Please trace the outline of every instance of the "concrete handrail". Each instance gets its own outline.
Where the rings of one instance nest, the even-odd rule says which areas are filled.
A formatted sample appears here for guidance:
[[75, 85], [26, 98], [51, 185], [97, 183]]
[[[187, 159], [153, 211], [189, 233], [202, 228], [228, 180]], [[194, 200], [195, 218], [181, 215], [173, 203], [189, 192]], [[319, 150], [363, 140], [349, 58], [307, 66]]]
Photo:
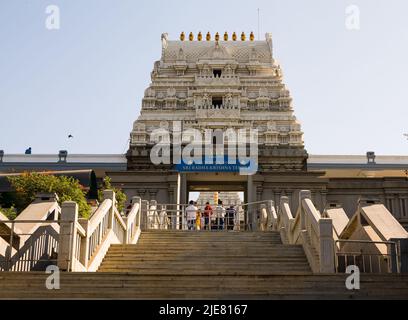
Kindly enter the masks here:
[[113, 204], [113, 203], [111, 199], [105, 199], [90, 218], [88, 221], [88, 228], [87, 233], [91, 235], [100, 224], [105, 216], [109, 213], [109, 209], [110, 211]]
[[284, 196], [280, 199], [279, 211], [278, 209], [277, 219], [278, 223], [277, 224], [277, 230], [280, 232], [282, 240], [285, 243], [293, 243], [291, 230], [294, 223], [294, 219], [290, 209], [288, 197]]
[[137, 197], [132, 198], [133, 206], [127, 217], [122, 217], [116, 206], [115, 193], [111, 190], [105, 190], [104, 195], [105, 199], [89, 220], [78, 222], [78, 205], [74, 202], [64, 202], [62, 206], [62, 220], [75, 221], [74, 228], [65, 228], [60, 235], [60, 251], [58, 257], [58, 265], [62, 270], [73, 271], [96, 271], [106, 254], [111, 244], [130, 243], [136, 243], [140, 234], [141, 222], [141, 199]]
[[332, 220], [328, 218], [322, 218], [319, 212], [312, 203], [310, 191], [302, 190], [299, 194], [299, 206], [296, 212], [296, 216], [293, 217], [290, 207], [288, 197], [284, 196], [280, 198], [280, 204], [277, 218], [278, 222], [277, 227], [281, 234], [282, 242], [292, 244], [302, 244], [309, 262], [314, 272], [334, 273], [334, 242], [332, 228]]
[[19, 271], [29, 271], [38, 269], [40, 265], [46, 264], [46, 257], [51, 259], [58, 246], [58, 236], [60, 229], [57, 220], [61, 209], [58, 203], [55, 199], [49, 199], [46, 201], [40, 201], [37, 199], [32, 203], [14, 220], [10, 220], [2, 214], [0, 216], [0, 222], [3, 226], [3, 230], [7, 230], [5, 234], [1, 235], [6, 239], [0, 238], [0, 270]]

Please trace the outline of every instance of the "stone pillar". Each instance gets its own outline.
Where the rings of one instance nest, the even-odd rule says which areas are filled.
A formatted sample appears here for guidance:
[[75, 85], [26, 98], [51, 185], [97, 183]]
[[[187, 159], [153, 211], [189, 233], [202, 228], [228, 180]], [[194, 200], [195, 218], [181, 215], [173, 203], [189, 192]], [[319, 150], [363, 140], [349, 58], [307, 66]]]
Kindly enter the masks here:
[[76, 202], [71, 201], [67, 201], [62, 203], [61, 210], [61, 219], [59, 241], [59, 248], [57, 265], [61, 271], [74, 271], [74, 262], [76, 243], [77, 233], [76, 224], [78, 220], [78, 206]]
[[332, 219], [323, 218], [319, 220], [319, 230], [320, 246], [319, 250], [320, 270], [321, 273], [335, 273], [334, 245], [333, 234], [333, 228]]
[[296, 212], [297, 209], [294, 203], [293, 193], [295, 193], [290, 189], [285, 189], [284, 193], [286, 197], [287, 197], [289, 201], [289, 205], [291, 210], [291, 212]]
[[327, 201], [327, 195], [328, 191], [326, 190], [321, 190], [321, 203], [320, 210], [321, 214], [323, 214], [326, 207]]
[[301, 190], [299, 193], [299, 205], [301, 212], [300, 210], [301, 217], [300, 215], [301, 230], [305, 230], [306, 228], [306, 224], [305, 217], [302, 206], [304, 205], [302, 203], [304, 199], [311, 199], [311, 192], [308, 190]]
[[156, 189], [151, 189], [147, 192], [149, 192], [149, 198], [150, 200], [154, 200], [158, 201], [157, 196], [157, 194], [158, 190]]
[[263, 190], [263, 186], [262, 185], [258, 185], [256, 188], [256, 201], [261, 201], [262, 199]]
[[141, 229], [143, 230], [147, 230], [147, 224], [148, 220], [147, 218], [149, 206], [149, 201], [145, 200], [142, 200], [141, 203]]
[[396, 216], [395, 209], [394, 199], [394, 195], [392, 194], [386, 194], [386, 205], [387, 209], [391, 212], [394, 217]]
[[277, 204], [276, 202], [274, 190], [271, 189], [270, 192], [270, 199], [268, 200], [272, 200], [272, 201], [274, 204], [276, 210], [277, 210], [277, 206], [276, 208]]
[[109, 229], [112, 229], [114, 224], [114, 209], [116, 205], [116, 201], [115, 194], [113, 190], [105, 190], [104, 189], [103, 194], [104, 199], [109, 199], [112, 201], [112, 205], [110, 210], [110, 214], [108, 226]]
[[317, 201], [316, 196], [316, 190], [311, 190], [311, 196], [310, 198], [313, 204], [316, 206]]
[[247, 181], [247, 198], [248, 203], [257, 201], [256, 200], [255, 195], [255, 190], [254, 186], [253, 177], [252, 175], [249, 175]]
[[179, 204], [181, 199], [181, 175], [179, 172], [177, 175], [177, 190], [175, 202], [177, 204]]
[[408, 214], [408, 199], [407, 195], [402, 195], [401, 198], [401, 203], [402, 209], [401, 214], [401, 218], [407, 218]]
[[[247, 193], [248, 203], [251, 203], [256, 201], [256, 195], [254, 183], [252, 174], [248, 176], [247, 185]], [[246, 222], [247, 220], [249, 230], [255, 230], [256, 222], [256, 215], [254, 211], [253, 205], [248, 205], [247, 208], [247, 213]]]
[[141, 202], [141, 198], [138, 196], [133, 196], [131, 202], [132, 200], [132, 204], [135, 205], [137, 204], [139, 206], [139, 210], [138, 217], [136, 221], [136, 227], [140, 227], [141, 225], [142, 207]]
[[187, 191], [187, 177], [185, 173], [181, 173], [180, 176], [180, 198], [179, 203], [182, 204], [186, 204], [188, 201], [187, 196], [188, 198]]
[[174, 186], [170, 185], [168, 188], [168, 202], [169, 204], [174, 203], [175, 203], [174, 196]]
[[138, 196], [139, 196], [143, 199], [147, 200], [149, 199], [146, 199], [146, 195], [144, 194], [146, 194], [146, 190], [144, 189], [138, 189], [137, 192]]
[[392, 213], [394, 217], [398, 220], [400, 218], [399, 209], [399, 204], [398, 197], [395, 195], [392, 199], [392, 201], [391, 199], [393, 211]]
[[[80, 262], [84, 265], [85, 268], [88, 268], [89, 252], [87, 249], [89, 246], [90, 239], [91, 238], [87, 237], [81, 239], [81, 243], [80, 247], [81, 253], [79, 258]], [[88, 229], [89, 227], [89, 221], [88, 219], [80, 218], [78, 221], [85, 231], [88, 236], [89, 233]]]
[[276, 206], [277, 211], [279, 208], [278, 208], [280, 205], [281, 195], [281, 191], [277, 189], [274, 189], [274, 195], [275, 203], [277, 207]]
[[[400, 251], [400, 260], [401, 258], [400, 264], [401, 268], [400, 272], [405, 274], [408, 273], [408, 239], [390, 239], [390, 241], [394, 242], [399, 243]], [[391, 253], [392, 261], [392, 271], [395, 272], [397, 271], [395, 251]], [[393, 247], [394, 246], [390, 247], [393, 248]]]

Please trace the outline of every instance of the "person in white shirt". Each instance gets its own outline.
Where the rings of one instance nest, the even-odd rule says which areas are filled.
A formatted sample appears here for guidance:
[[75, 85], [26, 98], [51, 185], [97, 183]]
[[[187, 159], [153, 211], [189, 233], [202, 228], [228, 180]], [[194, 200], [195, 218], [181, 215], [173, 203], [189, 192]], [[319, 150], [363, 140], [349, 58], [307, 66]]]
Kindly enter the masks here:
[[198, 210], [196, 206], [194, 205], [194, 201], [190, 201], [189, 204], [189, 205], [185, 210], [186, 214], [187, 224], [188, 230], [194, 230], [195, 228], [196, 218], [197, 210]]
[[216, 219], [216, 225], [218, 230], [223, 230], [224, 228], [224, 223], [226, 210], [225, 209], [222, 205], [223, 204], [221, 200], [218, 200], [218, 204], [216, 208], [215, 207]]

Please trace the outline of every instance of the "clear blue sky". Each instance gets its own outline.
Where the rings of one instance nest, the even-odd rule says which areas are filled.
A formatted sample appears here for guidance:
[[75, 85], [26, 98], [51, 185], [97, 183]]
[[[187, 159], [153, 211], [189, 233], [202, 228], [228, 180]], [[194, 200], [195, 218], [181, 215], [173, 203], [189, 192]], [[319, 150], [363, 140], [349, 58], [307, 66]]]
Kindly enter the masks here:
[[[7, 153], [22, 153], [30, 145], [35, 153], [56, 153], [61, 149], [68, 149], [70, 153], [121, 153], [125, 151], [132, 123], [139, 113], [142, 95], [149, 82], [153, 63], [160, 58], [161, 49], [160, 34], [168, 31], [170, 39], [177, 39], [180, 31], [191, 32], [257, 31], [257, 7], [261, 13], [261, 35], [268, 31], [273, 35], [275, 57], [282, 63], [286, 83], [293, 96], [295, 112], [303, 126], [306, 148], [310, 154], [362, 154], [371, 149], [380, 154], [407, 154], [408, 143], [402, 134], [408, 131], [407, 119], [408, 31], [408, 1], [334, 0], [202, 1], [70, 0], [0, 0], [0, 148]], [[345, 28], [345, 9], [350, 3], [360, 7], [361, 30], [350, 31]], [[45, 29], [46, 5], [54, 4], [60, 6], [61, 30], [53, 31]], [[74, 139], [68, 141], [67, 134], [74, 134]]]

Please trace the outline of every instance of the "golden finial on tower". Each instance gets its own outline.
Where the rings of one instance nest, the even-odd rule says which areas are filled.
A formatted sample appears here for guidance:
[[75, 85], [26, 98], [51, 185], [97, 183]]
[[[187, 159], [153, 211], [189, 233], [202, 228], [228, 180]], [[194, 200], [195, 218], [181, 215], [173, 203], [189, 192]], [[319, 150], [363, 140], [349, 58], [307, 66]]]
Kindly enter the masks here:
[[189, 37], [189, 41], [193, 41], [194, 40], [194, 36], [192, 32], [190, 32]]
[[211, 36], [210, 32], [207, 32], [206, 37], [206, 41], [210, 41], [211, 40]]
[[198, 41], [202, 41], [202, 35], [201, 30], [198, 34], [197, 39]]
[[219, 33], [217, 32], [215, 36], [215, 41], [219, 41]]
[[237, 37], [236, 32], [233, 32], [232, 36], [232, 40], [235, 41], [237, 40]]
[[228, 34], [229, 33], [225, 32], [223, 38], [224, 36], [224, 41], [228, 41]]
[[244, 32], [242, 32], [241, 35], [241, 41], [245, 41], [246, 40], [246, 36]]
[[253, 32], [251, 32], [250, 35], [250, 41], [254, 41], [255, 37]]
[[185, 40], [185, 35], [183, 31], [180, 35], [180, 40], [183, 41]]

